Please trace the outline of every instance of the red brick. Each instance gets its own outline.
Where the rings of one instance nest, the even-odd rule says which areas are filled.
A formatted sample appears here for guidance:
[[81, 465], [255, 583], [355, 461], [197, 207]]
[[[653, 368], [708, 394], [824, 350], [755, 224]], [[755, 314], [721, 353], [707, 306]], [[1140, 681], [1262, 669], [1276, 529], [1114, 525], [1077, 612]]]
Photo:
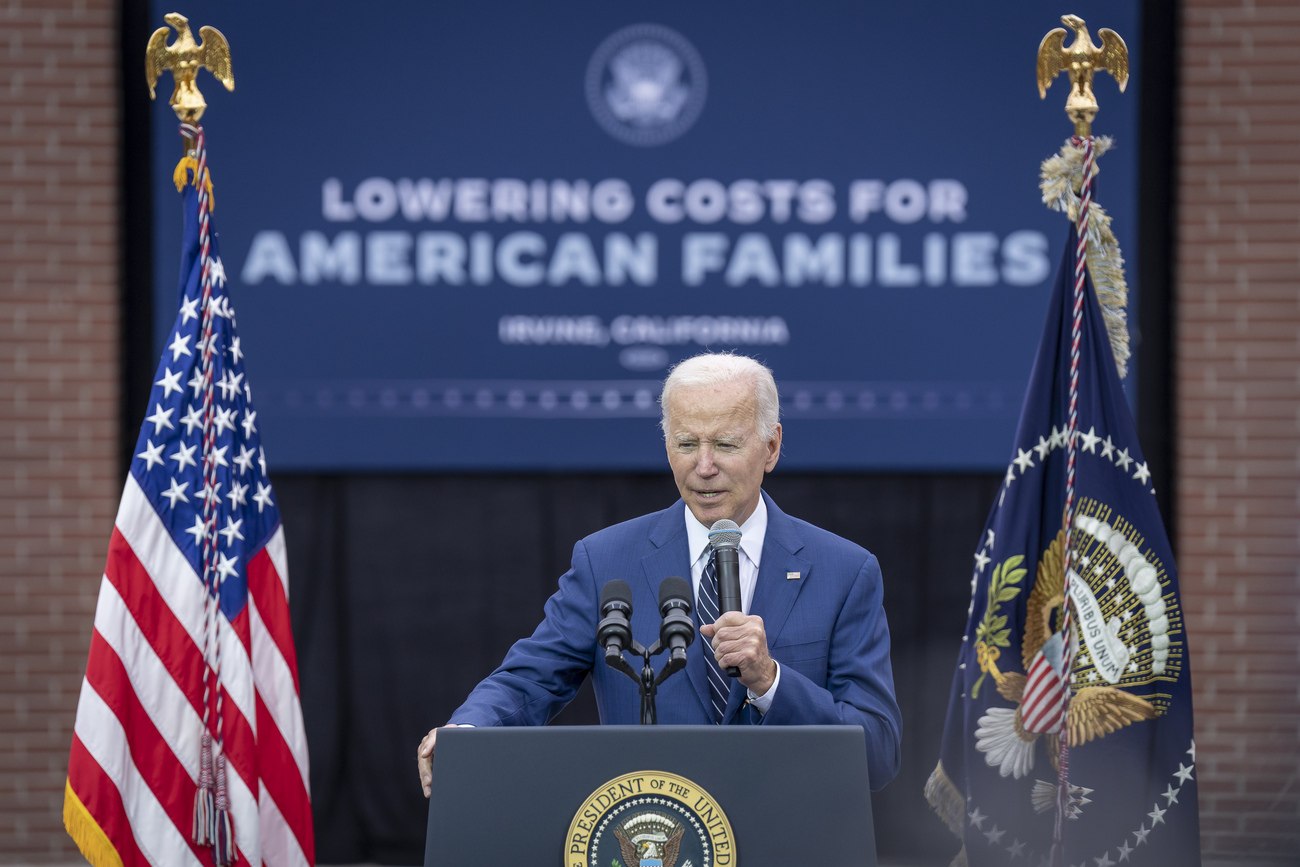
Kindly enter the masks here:
[[1300, 323], [1300, 166], [1294, 141], [1300, 125], [1300, 8], [1284, 0], [1192, 0], [1183, 4], [1181, 70], [1176, 352], [1179, 548], [1197, 719], [1203, 851], [1226, 858], [1262, 855], [1300, 859], [1300, 820], [1295, 780], [1300, 764], [1300, 681], [1295, 664], [1300, 653]]
[[6, 49], [0, 53], [0, 177], [6, 207], [0, 208], [0, 391], [0, 563], [0, 742], [0, 778], [0, 862], [73, 861], [77, 852], [61, 826], [61, 802], [75, 708], [93, 621], [93, 611], [121, 480], [117, 471], [118, 356], [116, 4], [101, 0], [13, 0], [0, 14]]

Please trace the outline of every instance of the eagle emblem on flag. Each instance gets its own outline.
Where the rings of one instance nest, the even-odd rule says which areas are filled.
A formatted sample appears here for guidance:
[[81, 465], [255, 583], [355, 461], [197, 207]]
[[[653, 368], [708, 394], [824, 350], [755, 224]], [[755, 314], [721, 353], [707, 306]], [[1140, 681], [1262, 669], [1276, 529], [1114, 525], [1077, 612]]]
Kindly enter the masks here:
[[[1052, 729], [1038, 727], [1032, 713], [1036, 703], [1027, 688], [1037, 666], [1051, 665], [1043, 647], [1057, 638], [1064, 605], [1064, 573], [1062, 557], [1064, 529], [1038, 563], [1037, 576], [1027, 602], [1025, 624], [1021, 644], [1021, 661], [1026, 673], [999, 670], [996, 657], [977, 646], [982, 672], [993, 676], [998, 694], [1013, 704], [1014, 708], [992, 707], [980, 718], [976, 736], [976, 749], [985, 754], [988, 765], [997, 767], [1003, 776], [1023, 777], [1034, 768], [1036, 741], [1045, 735], [1048, 755], [1056, 766], [1058, 721]], [[1156, 717], [1155, 705], [1145, 699], [1113, 686], [1085, 686], [1074, 692], [1065, 721], [1071, 747], [1079, 746], [1131, 724]], [[1116, 637], [1121, 627], [1120, 617], [1113, 617]], [[1019, 558], [1012, 557], [1006, 565], [1018, 565]]]

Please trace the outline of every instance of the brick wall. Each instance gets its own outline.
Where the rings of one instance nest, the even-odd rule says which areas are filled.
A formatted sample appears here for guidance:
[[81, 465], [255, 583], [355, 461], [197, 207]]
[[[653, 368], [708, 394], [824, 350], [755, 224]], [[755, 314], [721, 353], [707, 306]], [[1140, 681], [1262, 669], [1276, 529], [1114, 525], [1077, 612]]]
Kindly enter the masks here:
[[0, 862], [71, 860], [76, 851], [61, 826], [61, 805], [74, 713], [92, 628], [94, 605], [121, 482], [117, 464], [118, 380], [117, 107], [114, 5], [106, 0], [5, 0], [0, 10], [0, 318]]
[[1179, 563], [1192, 648], [1203, 841], [1206, 858], [1300, 859], [1300, 558], [1300, 79], [1300, 4], [1292, 0], [1188, 0], [1183, 4], [1177, 282]]

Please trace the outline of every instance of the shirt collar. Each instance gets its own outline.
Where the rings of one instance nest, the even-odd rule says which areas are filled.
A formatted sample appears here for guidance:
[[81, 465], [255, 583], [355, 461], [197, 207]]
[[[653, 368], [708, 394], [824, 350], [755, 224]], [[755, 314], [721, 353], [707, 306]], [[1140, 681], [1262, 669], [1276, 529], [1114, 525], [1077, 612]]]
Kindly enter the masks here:
[[[761, 494], [753, 514], [740, 526], [741, 536], [740, 548], [755, 567], [759, 567], [768, 521], [768, 512], [764, 498]], [[688, 542], [692, 565], [709, 549], [708, 528], [697, 520], [689, 508], [684, 505]]]

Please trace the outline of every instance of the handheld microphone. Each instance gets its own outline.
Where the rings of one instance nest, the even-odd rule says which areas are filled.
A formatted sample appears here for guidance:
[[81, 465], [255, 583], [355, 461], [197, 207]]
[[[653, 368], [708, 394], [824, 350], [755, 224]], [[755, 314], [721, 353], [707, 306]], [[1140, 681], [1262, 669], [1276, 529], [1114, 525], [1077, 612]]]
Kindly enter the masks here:
[[691, 588], [686, 580], [677, 576], [671, 576], [662, 581], [659, 591], [659, 607], [662, 617], [660, 632], [660, 643], [671, 650], [672, 658], [685, 663], [686, 650], [695, 638], [695, 627], [691, 614]]
[[632, 636], [630, 620], [632, 613], [632, 592], [630, 587], [625, 581], [614, 579], [605, 584], [601, 593], [601, 609], [602, 619], [598, 625], [597, 636], [598, 644], [605, 649], [607, 663], [612, 658], [621, 658], [622, 651], [632, 646]]
[[[741, 537], [740, 529], [734, 521], [723, 519], [713, 524], [709, 534], [710, 544], [713, 550], [715, 569], [718, 582], [719, 611], [720, 615], [732, 611], [742, 611], [742, 603], [739, 576], [739, 545]], [[726, 669], [727, 676], [735, 678], [741, 676], [738, 667], [731, 666]]]

